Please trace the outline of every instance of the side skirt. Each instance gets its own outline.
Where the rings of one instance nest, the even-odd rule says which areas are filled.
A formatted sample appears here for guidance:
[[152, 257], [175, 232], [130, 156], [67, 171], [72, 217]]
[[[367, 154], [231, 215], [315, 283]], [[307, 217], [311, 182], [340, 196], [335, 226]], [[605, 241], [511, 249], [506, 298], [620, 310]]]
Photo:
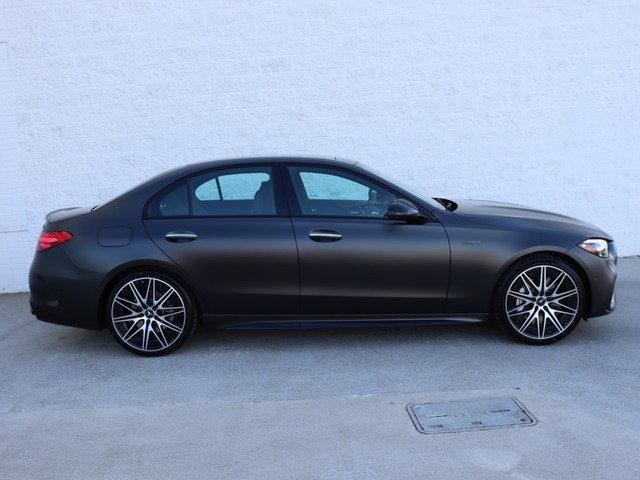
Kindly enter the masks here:
[[265, 329], [332, 328], [385, 327], [428, 325], [447, 325], [477, 323], [488, 320], [488, 314], [442, 315], [443, 314], [415, 315], [311, 315], [306, 316], [296, 315], [229, 315], [203, 314], [203, 320], [224, 329]]

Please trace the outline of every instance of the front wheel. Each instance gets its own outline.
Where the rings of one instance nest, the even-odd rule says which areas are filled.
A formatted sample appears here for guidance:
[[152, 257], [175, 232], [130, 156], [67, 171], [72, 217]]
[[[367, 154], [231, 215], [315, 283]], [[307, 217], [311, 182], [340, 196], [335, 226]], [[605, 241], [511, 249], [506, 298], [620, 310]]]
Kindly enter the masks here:
[[138, 272], [127, 276], [115, 284], [108, 301], [108, 323], [115, 338], [126, 349], [140, 355], [152, 356], [165, 354], [177, 348], [189, 338], [195, 327], [195, 310], [193, 302], [188, 294], [177, 282], [165, 275], [153, 272]]
[[530, 258], [511, 267], [503, 277], [498, 286], [492, 307], [492, 314], [504, 330], [520, 341], [532, 344], [547, 344], [560, 340], [571, 332], [577, 325], [582, 317], [585, 300], [584, 286], [578, 273], [566, 262], [555, 257], [542, 255]]

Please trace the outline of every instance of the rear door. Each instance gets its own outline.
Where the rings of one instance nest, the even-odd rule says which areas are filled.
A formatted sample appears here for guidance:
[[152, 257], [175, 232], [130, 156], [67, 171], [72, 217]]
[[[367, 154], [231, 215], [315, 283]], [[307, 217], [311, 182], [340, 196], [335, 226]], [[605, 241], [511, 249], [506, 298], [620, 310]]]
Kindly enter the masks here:
[[384, 219], [389, 204], [398, 197], [392, 190], [356, 172], [332, 166], [291, 165], [287, 167], [289, 175], [288, 190], [300, 261], [301, 293], [301, 310], [308, 314], [424, 314], [444, 312], [448, 285], [450, 256], [448, 240], [443, 226], [434, 219], [418, 225]]
[[177, 264], [185, 271], [196, 284], [205, 300], [205, 314], [255, 314], [298, 313], [299, 287], [297, 250], [283, 192], [273, 165], [260, 164], [213, 170], [183, 179], [156, 195], [149, 204], [145, 216], [144, 224], [152, 240]]

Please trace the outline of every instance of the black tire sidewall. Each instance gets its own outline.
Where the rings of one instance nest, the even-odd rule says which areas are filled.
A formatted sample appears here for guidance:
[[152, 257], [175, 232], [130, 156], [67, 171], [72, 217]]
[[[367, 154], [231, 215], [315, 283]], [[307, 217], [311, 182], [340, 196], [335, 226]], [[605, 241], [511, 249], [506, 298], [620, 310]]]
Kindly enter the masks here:
[[[182, 285], [166, 274], [154, 271], [145, 270], [133, 272], [119, 279], [112, 287], [106, 304], [105, 313], [105, 320], [112, 334], [118, 343], [124, 348], [131, 352], [141, 356], [159, 356], [164, 355], [173, 351], [180, 347], [192, 334], [195, 329], [197, 311], [192, 297]], [[147, 352], [136, 349], [124, 342], [117, 333], [111, 319], [111, 310], [114, 299], [118, 291], [127, 283], [131, 281], [143, 277], [154, 277], [167, 283], [173, 287], [183, 299], [185, 306], [185, 325], [183, 330], [175, 342], [165, 349], [151, 352]]]
[[[506, 332], [513, 337], [522, 342], [535, 345], [541, 345], [553, 343], [558, 341], [570, 334], [577, 326], [583, 317], [586, 298], [583, 280], [573, 267], [568, 263], [554, 256], [542, 255], [536, 255], [522, 261], [518, 262], [508, 269], [502, 277], [496, 290], [496, 294], [492, 303], [492, 309], [491, 316], [501, 327]], [[527, 337], [516, 330], [507, 318], [504, 306], [508, 289], [511, 284], [518, 275], [527, 269], [542, 265], [547, 265], [562, 269], [565, 273], [569, 275], [574, 282], [578, 290], [579, 300], [578, 311], [572, 323], [560, 334], [550, 338], [544, 339], [538, 339]]]

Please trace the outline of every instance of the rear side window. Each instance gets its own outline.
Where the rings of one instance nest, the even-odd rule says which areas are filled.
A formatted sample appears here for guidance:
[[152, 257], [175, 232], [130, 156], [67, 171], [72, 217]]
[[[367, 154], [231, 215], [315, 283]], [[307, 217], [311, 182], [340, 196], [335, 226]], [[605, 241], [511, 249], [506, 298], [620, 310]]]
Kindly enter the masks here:
[[220, 190], [218, 182], [216, 178], [212, 178], [198, 186], [195, 190], [194, 194], [197, 199], [202, 201], [209, 200], [220, 200]]
[[273, 176], [271, 167], [247, 167], [233, 168], [205, 173], [191, 178], [192, 200], [192, 216], [269, 216], [276, 215], [276, 207]]
[[258, 167], [239, 167], [213, 171], [194, 176], [188, 179], [165, 192], [161, 192], [149, 205], [148, 216], [153, 217], [189, 216], [199, 217], [260, 216], [276, 216], [276, 206], [273, 175], [271, 167], [267, 166]]
[[161, 192], [159, 196], [150, 205], [148, 211], [149, 216], [154, 217], [162, 217], [185, 216], [189, 216], [188, 188], [186, 182], [183, 182], [167, 191]]

